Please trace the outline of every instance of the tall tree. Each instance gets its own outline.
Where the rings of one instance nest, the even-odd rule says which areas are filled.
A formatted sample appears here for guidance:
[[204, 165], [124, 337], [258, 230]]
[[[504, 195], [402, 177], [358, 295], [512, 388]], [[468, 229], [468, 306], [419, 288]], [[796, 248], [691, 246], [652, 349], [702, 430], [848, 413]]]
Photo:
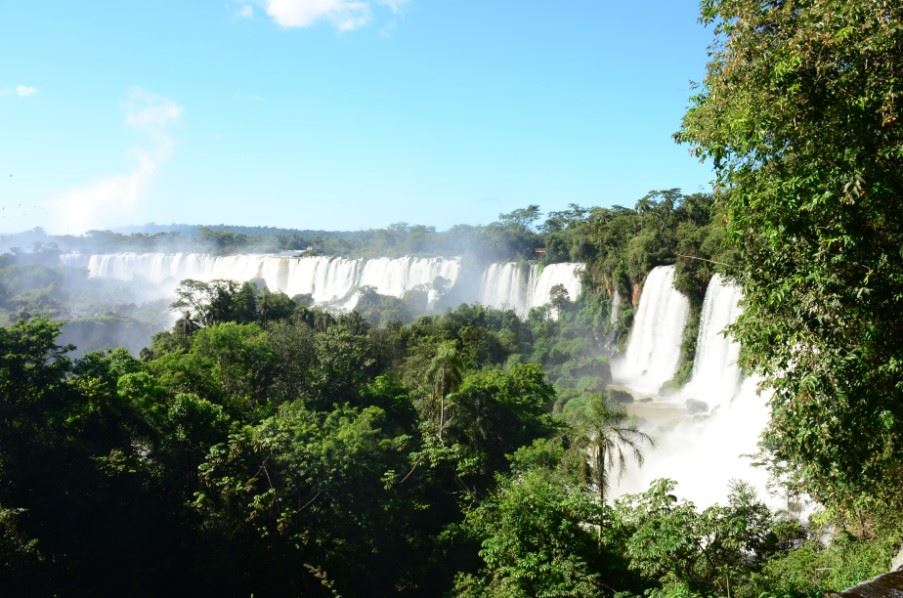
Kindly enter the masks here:
[[702, 0], [702, 21], [714, 27], [715, 37], [704, 85], [694, 98], [677, 138], [691, 144], [698, 155], [715, 162], [717, 200], [725, 209], [729, 242], [737, 248], [746, 309], [734, 331], [744, 346], [746, 362], [763, 369], [776, 391], [772, 402], [773, 418], [766, 438], [776, 457], [797, 467], [818, 499], [848, 503], [862, 493], [899, 507], [903, 493], [903, 324], [903, 202], [903, 3], [887, 0]]
[[630, 422], [626, 412], [610, 408], [602, 395], [592, 395], [582, 410], [578, 410], [572, 420], [575, 434], [574, 445], [578, 450], [586, 452], [588, 457], [587, 476], [596, 490], [600, 503], [604, 504], [611, 474], [615, 470], [620, 477], [626, 468], [628, 456], [632, 456], [639, 467], [643, 462], [641, 445], [645, 443], [652, 444], [652, 438]]
[[446, 397], [458, 387], [462, 380], [463, 365], [455, 341], [445, 341], [439, 345], [425, 373], [430, 389], [427, 416], [437, 420], [438, 432], [439, 439], [442, 440], [446, 416]]

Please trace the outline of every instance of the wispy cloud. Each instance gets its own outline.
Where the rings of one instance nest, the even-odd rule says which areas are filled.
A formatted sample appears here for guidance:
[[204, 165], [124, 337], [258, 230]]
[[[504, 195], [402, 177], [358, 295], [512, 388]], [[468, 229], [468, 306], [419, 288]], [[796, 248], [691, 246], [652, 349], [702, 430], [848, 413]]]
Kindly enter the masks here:
[[38, 93], [38, 88], [31, 86], [22, 84], [16, 85], [15, 91], [16, 95], [21, 98], [24, 98], [32, 96]]
[[127, 152], [134, 165], [127, 172], [108, 176], [65, 192], [49, 200], [48, 205], [54, 218], [54, 232], [79, 233], [104, 226], [124, 224], [144, 197], [151, 180], [162, 164], [170, 157], [174, 144], [170, 131], [172, 125], [181, 119], [183, 108], [171, 100], [138, 88], [131, 90], [123, 104], [125, 126], [143, 135], [144, 141]]
[[305, 28], [322, 21], [328, 22], [340, 31], [352, 31], [365, 26], [373, 20], [373, 4], [387, 8], [393, 13], [398, 13], [409, 0], [266, 0], [265, 11], [276, 23], [285, 28]]
[[20, 98], [27, 98], [37, 94], [39, 90], [35, 87], [23, 84], [20, 84], [13, 88], [0, 88], [0, 97], [14, 95]]
[[350, 31], [366, 25], [372, 17], [370, 5], [366, 2], [355, 0], [267, 0], [265, 9], [268, 15], [274, 19], [276, 23], [285, 28], [301, 28], [308, 27], [321, 20], [328, 21], [341, 31]]
[[250, 19], [254, 17], [254, 7], [250, 4], [243, 4], [236, 10], [235, 15], [236, 17], [244, 19]]
[[403, 7], [407, 4], [409, 0], [378, 0], [380, 5], [381, 4], [389, 8], [393, 13], [397, 13], [401, 11]]

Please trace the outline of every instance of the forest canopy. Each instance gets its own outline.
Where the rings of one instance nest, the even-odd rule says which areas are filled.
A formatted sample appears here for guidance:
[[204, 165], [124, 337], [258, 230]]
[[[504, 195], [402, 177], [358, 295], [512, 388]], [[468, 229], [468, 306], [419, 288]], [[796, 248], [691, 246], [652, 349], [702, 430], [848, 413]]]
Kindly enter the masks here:
[[[270, 228], [172, 226], [54, 238], [38, 230], [2, 238], [0, 245], [21, 249], [0, 255], [0, 591], [10, 595], [483, 596], [816, 597], [885, 572], [903, 537], [903, 205], [903, 6], [883, 0], [702, 0], [701, 17], [715, 31], [709, 66], [675, 137], [716, 168], [712, 195], [653, 190], [632, 208], [576, 206], [544, 214], [533, 204], [485, 225], [443, 230], [400, 224], [379, 230], [331, 233]], [[672, 264], [691, 309], [676, 386], [689, 375], [706, 286], [715, 272], [742, 285], [744, 313], [730, 330], [741, 343], [745, 371], [762, 377], [772, 415], [758, 455], [788, 506], [774, 511], [742, 480], [731, 485], [724, 503], [701, 508], [683, 498], [673, 479], [657, 479], [644, 491], [612, 500], [609, 482], [625, 468], [637, 467], [657, 438], [638, 429], [619, 404], [630, 400], [611, 388], [611, 358], [624, 343], [644, 279], [653, 267]], [[584, 263], [584, 291], [578, 299], [556, 290], [552, 302], [523, 317], [473, 304], [423, 316], [404, 299], [366, 292], [357, 312], [335, 314], [247, 281], [183, 281], [173, 305], [181, 317], [142, 349], [77, 350], [67, 339], [67, 326], [90, 321], [139, 320], [140, 309], [126, 287], [59, 266], [59, 252], [164, 251], [264, 251], [340, 255], [460, 255], [495, 260]], [[809, 519], [796, 508], [804, 496], [815, 500]], [[615, 295], [624, 299], [624, 309], [613, 315]]]

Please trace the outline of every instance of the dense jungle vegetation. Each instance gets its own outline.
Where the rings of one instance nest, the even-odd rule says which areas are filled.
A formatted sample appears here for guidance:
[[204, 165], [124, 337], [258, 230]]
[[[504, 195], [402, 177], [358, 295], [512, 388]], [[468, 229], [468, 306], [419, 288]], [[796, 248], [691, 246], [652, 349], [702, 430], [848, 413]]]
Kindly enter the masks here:
[[[892, 546], [840, 534], [828, 548], [815, 539], [823, 528], [805, 529], [791, 519], [768, 510], [742, 483], [733, 490], [729, 504], [701, 511], [675, 498], [673, 484], [663, 480], [644, 493], [607, 505], [599, 501], [622, 450], [632, 460], [630, 442], [641, 451], [647, 444], [593, 386], [605, 379], [605, 362], [585, 346], [584, 330], [605, 330], [605, 304], [560, 302], [557, 322], [536, 311], [525, 323], [509, 313], [467, 305], [441, 316], [422, 317], [408, 326], [371, 327], [359, 313], [336, 317], [245, 286], [220, 283], [208, 286], [196, 312], [156, 339], [138, 360], [121, 349], [70, 360], [55, 342], [57, 326], [40, 318], [23, 321], [0, 331], [3, 405], [0, 451], [3, 467], [2, 582], [7, 593], [158, 594], [173, 591], [223, 595], [503, 595], [508, 596], [638, 594], [660, 588], [687, 593], [757, 595], [767, 590], [809, 595], [851, 583], [879, 571]], [[586, 462], [602, 445], [612, 460]], [[835, 568], [829, 580], [819, 572], [827, 565]]]
[[[531, 596], [821, 596], [885, 571], [903, 539], [903, 323], [903, 113], [903, 6], [882, 0], [702, 1], [702, 17], [716, 32], [708, 72], [676, 136], [716, 167], [714, 195], [653, 191], [633, 208], [572, 208], [542, 216], [534, 205], [503, 216], [497, 223], [445, 233], [409, 226], [332, 237], [224, 228], [124, 235], [97, 232], [84, 239], [48, 239], [37, 232], [11, 240], [23, 247], [38, 240], [37, 251], [0, 256], [0, 592], [11, 595]], [[742, 284], [746, 309], [734, 332], [744, 345], [743, 360], [776, 390], [761, 459], [787, 491], [813, 496], [820, 506], [807, 522], [769, 509], [741, 482], [732, 487], [729, 502], [702, 510], [683, 500], [668, 479], [611, 504], [604, 500], [608, 480], [649, 445], [606, 394], [607, 358], [630, 321], [608, 322], [613, 291], [633, 300], [650, 268], [677, 263], [677, 285], [698, 312], [708, 279], [716, 269]], [[104, 306], [90, 305], [100, 283], [54, 265], [57, 250], [148, 250], [174, 238], [228, 253], [272, 242], [271, 248], [343, 253], [465, 253], [476, 246], [487, 259], [529, 259], [544, 247], [542, 260], [586, 262], [585, 292], [577, 302], [563, 295], [522, 322], [514, 314], [465, 305], [443, 314], [416, 317], [405, 301], [369, 296], [358, 313], [335, 316], [283, 295], [229, 282], [183, 284], [179, 305], [186, 315], [137, 356], [122, 349], [72, 356], [56, 321], [138, 308], [123, 288], [110, 284]]]

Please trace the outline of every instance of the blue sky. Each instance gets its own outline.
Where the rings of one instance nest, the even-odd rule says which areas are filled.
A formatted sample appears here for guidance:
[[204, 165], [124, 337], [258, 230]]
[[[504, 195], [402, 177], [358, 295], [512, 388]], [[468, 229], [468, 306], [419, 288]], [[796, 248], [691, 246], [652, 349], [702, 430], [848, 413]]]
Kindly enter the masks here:
[[680, 187], [689, 192], [708, 189], [713, 173], [671, 140], [691, 94], [690, 81], [702, 80], [711, 33], [698, 24], [695, 0], [618, 2], [607, 0], [300, 0], [101, 2], [0, 0], [0, 232], [43, 226], [56, 233], [143, 223], [216, 223], [356, 230], [403, 221], [446, 228], [457, 223], [487, 223], [503, 212], [534, 203], [549, 211], [568, 205], [630, 205], [651, 189]]

